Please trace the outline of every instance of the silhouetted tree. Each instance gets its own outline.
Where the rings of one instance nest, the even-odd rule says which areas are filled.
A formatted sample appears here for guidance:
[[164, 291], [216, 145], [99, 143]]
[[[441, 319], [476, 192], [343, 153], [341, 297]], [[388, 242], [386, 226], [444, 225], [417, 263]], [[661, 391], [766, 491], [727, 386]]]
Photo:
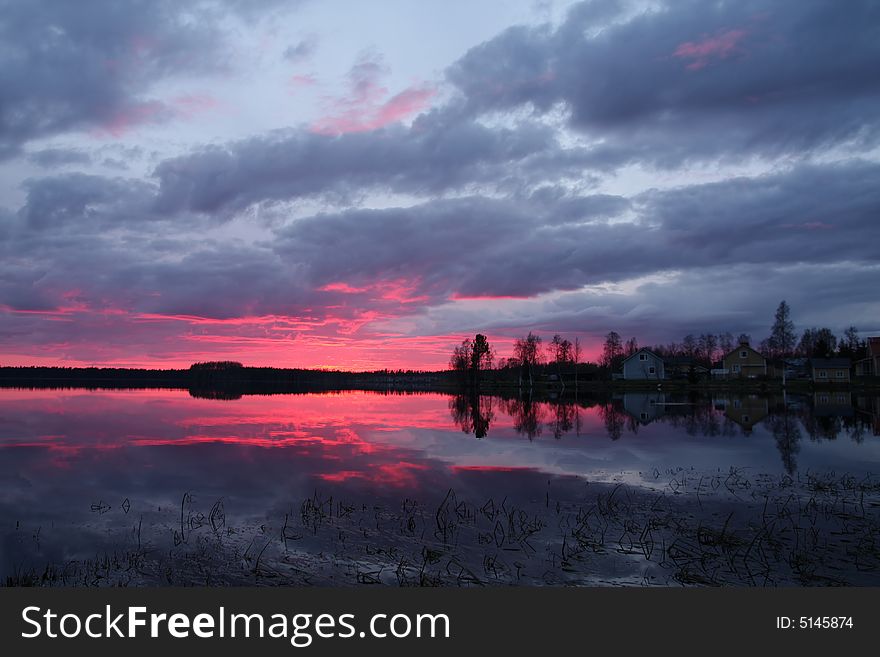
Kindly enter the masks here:
[[572, 352], [573, 345], [569, 340], [562, 338], [560, 334], [555, 334], [550, 345], [551, 355], [556, 366], [558, 377], [562, 380], [563, 370], [573, 359]]
[[638, 341], [636, 337], [631, 337], [626, 343], [624, 353], [626, 357], [628, 357], [637, 352], [639, 348]]
[[533, 382], [533, 370], [540, 360], [540, 348], [542, 341], [541, 337], [529, 332], [526, 338], [517, 339], [514, 344], [514, 356], [520, 364], [521, 370], [526, 369], [528, 373], [529, 385], [531, 389]]
[[617, 361], [622, 354], [621, 336], [616, 331], [611, 331], [606, 335], [603, 350], [602, 364], [612, 370], [616, 367]]
[[491, 369], [493, 361], [493, 352], [485, 335], [481, 334], [477, 334], [474, 339], [471, 350], [470, 359], [470, 368], [472, 380], [476, 386], [479, 383], [480, 371]]
[[471, 365], [473, 354], [473, 344], [469, 338], [462, 341], [460, 345], [454, 347], [453, 352], [450, 358], [450, 369], [463, 373], [467, 372]]

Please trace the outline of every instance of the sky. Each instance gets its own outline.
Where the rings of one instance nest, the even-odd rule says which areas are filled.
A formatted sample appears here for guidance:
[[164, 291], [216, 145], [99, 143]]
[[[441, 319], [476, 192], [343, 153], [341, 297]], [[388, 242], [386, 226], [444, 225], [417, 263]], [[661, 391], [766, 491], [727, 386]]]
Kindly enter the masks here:
[[446, 367], [453, 345], [477, 332], [486, 333], [501, 356], [526, 332], [580, 338], [594, 359], [608, 330], [653, 345], [708, 331], [767, 336], [779, 300], [788, 300], [796, 328], [857, 326], [862, 335], [880, 334], [880, 6], [874, 1], [662, 2], [528, 0], [348, 1], [0, 0], [0, 365], [184, 367], [195, 361], [230, 359], [253, 365], [355, 369]]

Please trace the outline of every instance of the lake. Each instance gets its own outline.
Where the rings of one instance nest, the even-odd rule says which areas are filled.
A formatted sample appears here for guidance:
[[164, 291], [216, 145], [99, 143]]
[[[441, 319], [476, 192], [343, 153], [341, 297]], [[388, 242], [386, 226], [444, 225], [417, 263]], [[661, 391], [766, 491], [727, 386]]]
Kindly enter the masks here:
[[880, 585], [880, 405], [877, 398], [841, 390], [799, 396], [725, 395], [707, 397], [638, 392], [538, 400], [463, 395], [348, 392], [243, 396], [237, 399], [200, 398], [182, 390], [0, 389], [0, 574], [7, 585], [107, 586], [112, 585], [737, 585]]

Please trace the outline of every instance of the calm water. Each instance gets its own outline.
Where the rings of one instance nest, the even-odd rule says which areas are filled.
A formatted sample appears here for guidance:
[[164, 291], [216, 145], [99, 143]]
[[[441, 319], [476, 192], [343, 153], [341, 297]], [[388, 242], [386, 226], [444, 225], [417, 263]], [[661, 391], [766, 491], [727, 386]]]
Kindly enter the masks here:
[[[183, 391], [6, 390], [0, 390], [0, 574], [7, 583], [90, 584], [434, 584], [677, 584], [878, 583], [879, 400], [838, 392], [782, 399], [757, 396], [681, 399], [655, 394], [626, 394], [612, 399], [538, 402], [430, 394], [386, 395], [363, 392], [245, 397], [234, 400], [199, 399]], [[836, 575], [805, 568], [777, 548], [793, 540], [804, 549], [797, 532], [812, 526], [814, 542], [839, 535], [835, 517], [854, 534], [828, 548], [824, 561], [840, 560]], [[685, 544], [732, 563], [733, 549], [744, 564], [705, 572], [706, 556], [678, 557]], [[715, 522], [716, 540], [699, 534]]]

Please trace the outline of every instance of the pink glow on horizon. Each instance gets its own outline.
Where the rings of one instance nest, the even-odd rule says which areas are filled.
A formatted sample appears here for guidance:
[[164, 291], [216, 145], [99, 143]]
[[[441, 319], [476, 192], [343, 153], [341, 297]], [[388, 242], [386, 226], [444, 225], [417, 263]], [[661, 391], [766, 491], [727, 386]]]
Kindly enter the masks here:
[[[303, 308], [298, 315], [269, 314], [219, 317], [131, 310], [117, 307], [90, 307], [78, 289], [54, 294], [60, 302], [53, 308], [21, 309], [0, 305], [0, 313], [17, 324], [15, 344], [7, 342], [0, 351], [0, 365], [90, 367], [186, 368], [194, 362], [214, 360], [236, 360], [248, 365], [359, 371], [383, 369], [446, 370], [452, 348], [478, 332], [486, 333], [501, 362], [512, 354], [515, 330], [508, 327], [507, 334], [495, 334], [476, 325], [455, 333], [423, 333], [409, 319], [412, 307], [418, 308], [430, 300], [419, 292], [422, 284], [405, 278], [371, 283], [334, 281], [317, 290], [329, 296], [314, 308]], [[586, 361], [599, 352], [595, 337], [580, 335]], [[548, 341], [553, 329], [537, 330]], [[524, 336], [530, 326], [520, 330]], [[573, 340], [576, 334], [565, 335]]]
[[747, 31], [742, 29], [730, 29], [717, 32], [713, 37], [706, 36], [702, 40], [693, 42], [684, 42], [678, 45], [673, 53], [674, 57], [694, 60], [685, 66], [690, 70], [698, 70], [704, 68], [713, 58], [726, 59], [732, 54], [738, 51], [738, 46], [741, 40], [747, 35]]

